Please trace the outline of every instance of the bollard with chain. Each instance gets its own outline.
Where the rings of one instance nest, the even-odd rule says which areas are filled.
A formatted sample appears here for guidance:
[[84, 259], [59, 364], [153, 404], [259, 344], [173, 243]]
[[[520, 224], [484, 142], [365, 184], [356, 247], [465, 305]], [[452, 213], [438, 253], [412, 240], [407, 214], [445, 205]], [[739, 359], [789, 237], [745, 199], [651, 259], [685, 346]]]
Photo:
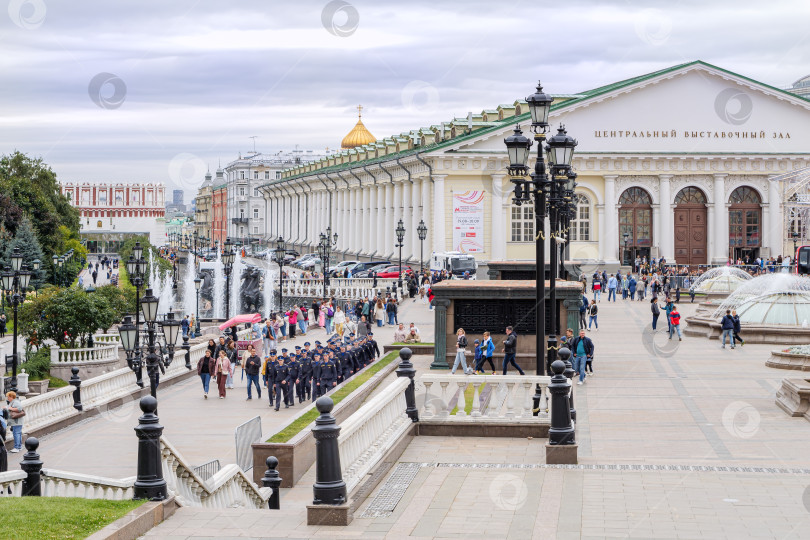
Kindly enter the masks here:
[[191, 370], [192, 368], [190, 361], [190, 353], [189, 336], [184, 334], [183, 339], [183, 344], [181, 347], [185, 352], [185, 366], [187, 370]]
[[150, 395], [141, 398], [139, 405], [144, 414], [139, 419], [139, 424], [135, 429], [138, 439], [137, 478], [134, 484], [134, 499], [163, 500], [167, 499], [167, 484], [163, 476], [160, 443], [160, 439], [163, 429], [156, 414], [157, 406], [157, 400]]
[[563, 374], [569, 381], [571, 386], [571, 390], [569, 398], [570, 415], [573, 422], [576, 422], [576, 412], [574, 402], [574, 384], [573, 377], [575, 373], [571, 361], [572, 351], [566, 347], [562, 347], [558, 352], [558, 358], [565, 363], [565, 369]]
[[553, 374], [548, 389], [551, 395], [549, 441], [548, 445], [575, 445], [575, 432], [571, 421], [569, 401], [570, 383], [563, 373], [565, 369], [565, 363], [560, 360], [555, 360], [551, 366]]
[[20, 463], [20, 467], [27, 475], [22, 484], [22, 496], [41, 496], [41, 487], [40, 476], [43, 464], [37, 451], [39, 444], [39, 440], [33, 437], [28, 437], [25, 442], [25, 446], [28, 451], [23, 455], [23, 459]]
[[338, 438], [340, 430], [335, 418], [330, 414], [334, 406], [332, 399], [326, 395], [316, 400], [316, 408], [321, 413], [311, 431], [316, 441], [316, 481], [313, 487], [314, 496], [313, 505], [341, 505], [347, 502], [347, 487], [342, 477], [338, 444]]
[[74, 400], [74, 405], [73, 405], [76, 410], [81, 412], [83, 410], [83, 406], [81, 402], [81, 392], [80, 387], [82, 382], [78, 374], [79, 372], [79, 368], [75, 366], [71, 368], [72, 375], [69, 381], [70, 385], [74, 386], [73, 396]]
[[413, 422], [419, 422], [418, 411], [416, 406], [415, 393], [415, 385], [414, 378], [416, 371], [410, 360], [412, 356], [412, 351], [407, 347], [403, 347], [399, 352], [400, 360], [399, 368], [395, 371], [398, 377], [409, 377], [410, 381], [409, 385], [406, 389], [405, 393], [406, 401], [406, 413]]
[[263, 487], [264, 486], [272, 489], [272, 493], [268, 500], [268, 508], [272, 510], [275, 509], [280, 509], [280, 487], [282, 480], [279, 473], [276, 469], [279, 463], [278, 459], [273, 456], [269, 456], [266, 460], [267, 469], [262, 480]]

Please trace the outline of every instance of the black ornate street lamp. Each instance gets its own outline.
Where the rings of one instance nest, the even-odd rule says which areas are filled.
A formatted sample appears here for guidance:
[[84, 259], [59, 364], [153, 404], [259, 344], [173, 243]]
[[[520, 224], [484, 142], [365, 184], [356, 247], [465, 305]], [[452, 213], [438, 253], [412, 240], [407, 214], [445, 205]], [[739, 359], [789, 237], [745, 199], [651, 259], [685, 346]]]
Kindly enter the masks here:
[[399, 248], [399, 259], [398, 282], [398, 290], [402, 293], [402, 248], [404, 245], [404, 240], [406, 231], [404, 225], [403, 221], [404, 220], [400, 219], [395, 230], [398, 243], [394, 246]]
[[11, 363], [12, 365], [11, 391], [17, 392], [17, 366], [19, 365], [18, 350], [18, 308], [24, 301], [32, 273], [28, 270], [28, 266], [23, 264], [23, 257], [18, 248], [14, 248], [11, 257], [11, 267], [6, 267], [5, 272], [2, 273], [2, 285], [4, 293], [7, 291], [12, 294], [11, 300], [11, 304], [13, 308], [13, 339]]
[[[180, 321], [175, 319], [173, 313], [167, 313], [163, 321], [158, 323], [157, 318], [159, 299], [155, 297], [151, 289], [146, 289], [145, 294], [140, 301], [140, 308], [147, 326], [148, 342], [143, 348], [138, 345], [139, 327], [132, 324], [131, 316], [126, 316], [119, 328], [119, 333], [122, 345], [129, 357], [137, 358], [140, 365], [145, 360], [150, 383], [150, 394], [157, 399], [158, 369], [163, 373], [173, 360], [177, 341], [181, 325]], [[158, 330], [165, 341], [167, 352], [164, 356], [163, 350], [158, 343]]]
[[232, 271], [232, 266], [235, 258], [235, 254], [233, 250], [233, 244], [230, 237], [228, 237], [225, 242], [221, 258], [224, 266], [223, 268], [226, 278], [226, 307], [225, 318], [226, 320], [230, 318], [230, 275]]
[[[548, 117], [553, 98], [543, 92], [542, 86], [538, 84], [535, 93], [527, 98], [532, 120], [531, 129], [538, 144], [534, 170], [527, 181], [529, 152], [533, 142], [524, 136], [519, 126], [504, 140], [510, 160], [508, 171], [515, 186], [513, 202], [517, 205], [533, 203], [535, 220], [536, 284], [536, 374], [549, 373], [557, 348], [556, 327], [556, 282], [558, 245], [564, 243], [562, 231], [560, 231], [560, 211], [565, 208], [567, 191], [572, 190], [573, 181], [568, 175], [576, 141], [567, 135], [563, 127], [549, 141], [547, 145], [543, 146], [549, 126]], [[545, 219], [548, 210], [553, 237], [550, 266], [550, 333], [544, 345], [546, 315], [545, 310]], [[534, 413], [538, 415], [542, 389], [538, 384], [534, 398]], [[551, 175], [547, 175], [544, 151], [549, 162]], [[548, 354], [548, 362], [543, 362], [544, 348]]]
[[331, 225], [326, 229], [326, 233], [321, 233], [319, 237], [319, 242], [317, 246], [318, 253], [321, 260], [324, 271], [323, 272], [323, 297], [327, 299], [327, 294], [329, 283], [329, 276], [331, 253], [333, 249], [337, 246], [338, 237], [337, 233], [332, 234], [331, 229]]
[[[34, 259], [32, 262], [33, 276], [36, 277], [41, 267], [41, 261], [38, 259]], [[36, 283], [36, 278], [33, 283], [34, 284], [35, 292], [35, 296], [38, 296], [38, 289]]]
[[424, 242], [427, 237], [428, 230], [423, 220], [421, 220], [417, 228], [418, 236], [420, 243], [420, 274], [422, 274], [424, 270], [423, 265], [423, 246]]
[[279, 271], [279, 310], [283, 312], [283, 269], [286, 255], [288, 251], [286, 247], [286, 244], [283, 238], [279, 236], [276, 242], [276, 248], [272, 250], [272, 260], [278, 265]]
[[795, 262], [797, 255], [797, 249], [799, 236], [800, 236], [798, 232], [794, 229], [792, 233], [791, 234], [792, 239], [794, 248], [793, 253], [793, 262]]
[[624, 231], [623, 236], [624, 246], [625, 258], [624, 256], [625, 261], [632, 266], [632, 257], [629, 249], [630, 233]]
[[[146, 262], [143, 256], [143, 248], [138, 241], [132, 249], [132, 253], [126, 263], [126, 271], [130, 281], [136, 288], [135, 307], [135, 319], [134, 328], [135, 332], [131, 342], [131, 347], [124, 346], [128, 367], [136, 374], [136, 383], [139, 387], [143, 388], [142, 373], [143, 362], [140, 354], [134, 354], [129, 351], [140, 351], [139, 343], [140, 290], [144, 283], [143, 277], [146, 270]], [[123, 335], [121, 333], [123, 346]]]
[[200, 292], [202, 281], [201, 277], [194, 278], [194, 283], [196, 294], [196, 313], [195, 338], [201, 336], [200, 323], [199, 302]]

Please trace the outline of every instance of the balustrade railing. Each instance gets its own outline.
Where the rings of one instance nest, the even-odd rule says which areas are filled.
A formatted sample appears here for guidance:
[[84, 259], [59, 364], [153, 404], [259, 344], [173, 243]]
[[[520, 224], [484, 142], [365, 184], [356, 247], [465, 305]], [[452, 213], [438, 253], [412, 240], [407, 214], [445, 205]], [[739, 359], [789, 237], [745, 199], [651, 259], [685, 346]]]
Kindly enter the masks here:
[[[374, 288], [374, 280], [370, 278], [330, 278], [326, 296], [333, 296], [339, 298], [351, 299], [376, 295], [377, 291], [384, 291], [388, 288], [393, 290], [396, 286], [397, 279], [377, 279], [377, 286]], [[323, 278], [310, 278], [300, 277], [285, 279], [282, 289], [284, 296], [291, 297], [299, 296], [304, 297], [322, 297], [324, 292]]]
[[92, 348], [68, 349], [63, 349], [56, 346], [50, 346], [51, 364], [63, 364], [67, 363], [74, 364], [85, 364], [115, 361], [119, 360], [118, 353], [118, 344], [110, 344], [108, 345], [95, 346]]
[[0, 498], [7, 497], [19, 497], [21, 496], [23, 480], [27, 478], [27, 474], [21, 470], [15, 471], [8, 471], [0, 473]]
[[[420, 421], [501, 422], [529, 422], [550, 423], [548, 386], [551, 378], [546, 376], [492, 375], [487, 376], [475, 375], [463, 376], [424, 374], [418, 380], [419, 384], [424, 386], [425, 396], [425, 404], [420, 415]], [[541, 390], [540, 409], [538, 416], [533, 416], [533, 399], [536, 393], [535, 387], [539, 384]], [[472, 387], [472, 406], [468, 408], [466, 392]], [[465, 410], [470, 408], [470, 414]]]
[[382, 458], [388, 450], [413, 423], [406, 413], [405, 389], [410, 385], [410, 378], [399, 378], [371, 399], [342, 423], [338, 442], [340, 454], [343, 479], [347, 485], [347, 492], [351, 492]]
[[88, 499], [123, 500], [133, 499], [133, 487], [136, 477], [132, 477], [118, 480], [96, 476], [50, 469], [41, 469], [41, 482], [42, 496], [51, 497], [76, 497]]
[[96, 344], [103, 345], [105, 344], [121, 346], [120, 338], [120, 334], [99, 334], [93, 335], [93, 342]]
[[271, 488], [258, 488], [236, 464], [225, 465], [207, 480], [202, 479], [182, 456], [163, 436], [160, 440], [164, 479], [166, 480], [168, 489], [182, 506], [190, 506], [212, 508], [231, 508], [238, 507], [259, 509], [267, 507], [267, 500], [272, 492]]

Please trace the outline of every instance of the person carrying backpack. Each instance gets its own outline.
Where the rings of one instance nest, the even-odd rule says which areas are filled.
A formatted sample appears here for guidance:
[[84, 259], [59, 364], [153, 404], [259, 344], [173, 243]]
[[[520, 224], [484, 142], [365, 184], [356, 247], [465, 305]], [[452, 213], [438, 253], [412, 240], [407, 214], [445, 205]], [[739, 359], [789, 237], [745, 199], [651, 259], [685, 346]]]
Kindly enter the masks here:
[[589, 331], [594, 324], [596, 327], [597, 332], [598, 330], [598, 323], [597, 319], [598, 309], [596, 302], [592, 302], [590, 305], [588, 313], [589, 313], [589, 322], [588, 329]]
[[[682, 336], [680, 326], [680, 315], [675, 304], [672, 304], [672, 308], [669, 314], [670, 329], [669, 332], [669, 339], [672, 339], [673, 332], [677, 331], [678, 336], [680, 341], [682, 341]], [[732, 342], [732, 349], [733, 347], [733, 340]]]

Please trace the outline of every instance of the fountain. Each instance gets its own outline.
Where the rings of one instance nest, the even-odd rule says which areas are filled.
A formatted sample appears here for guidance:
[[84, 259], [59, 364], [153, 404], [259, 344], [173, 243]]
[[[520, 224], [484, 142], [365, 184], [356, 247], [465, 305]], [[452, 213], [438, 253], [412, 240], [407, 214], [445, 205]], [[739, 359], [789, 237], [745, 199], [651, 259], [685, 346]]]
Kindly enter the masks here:
[[171, 272], [166, 272], [162, 276], [158, 264], [152, 257], [150, 251], [148, 261], [148, 275], [147, 282], [152, 289], [154, 295], [159, 299], [158, 310], [158, 316], [164, 315], [173, 310], [174, 294], [172, 287], [173, 281]]
[[759, 276], [743, 283], [711, 313], [706, 310], [700, 310], [695, 316], [686, 318], [688, 325], [685, 331], [687, 335], [702, 336], [717, 340], [721, 334], [720, 319], [725, 315], [727, 310], [737, 310], [742, 326], [741, 334], [747, 342], [758, 343], [801, 344], [810, 342], [810, 278], [784, 273], [772, 273]]
[[214, 313], [214, 318], [220, 319], [224, 317], [225, 309], [225, 285], [224, 266], [221, 259], [221, 252], [217, 251], [217, 259], [213, 263], [213, 295], [211, 300]]
[[740, 286], [752, 278], [752, 276], [746, 272], [737, 268], [728, 266], [723, 266], [710, 269], [699, 276], [689, 289], [697, 294], [701, 294], [710, 299], [726, 297]]

